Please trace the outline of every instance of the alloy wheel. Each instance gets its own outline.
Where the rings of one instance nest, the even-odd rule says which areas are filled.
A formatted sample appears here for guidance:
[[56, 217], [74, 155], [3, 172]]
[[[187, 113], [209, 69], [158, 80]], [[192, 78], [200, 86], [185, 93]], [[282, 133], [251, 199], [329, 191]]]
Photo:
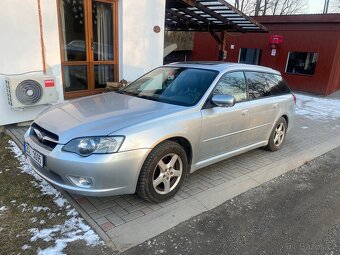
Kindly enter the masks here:
[[282, 122], [278, 124], [275, 130], [274, 137], [274, 142], [275, 146], [280, 146], [284, 139], [285, 135], [285, 127], [284, 122], [283, 124]]
[[153, 187], [157, 193], [163, 195], [167, 194], [176, 188], [182, 176], [183, 168], [183, 163], [181, 157], [174, 153], [172, 153], [164, 156], [158, 163], [154, 170], [153, 175]]

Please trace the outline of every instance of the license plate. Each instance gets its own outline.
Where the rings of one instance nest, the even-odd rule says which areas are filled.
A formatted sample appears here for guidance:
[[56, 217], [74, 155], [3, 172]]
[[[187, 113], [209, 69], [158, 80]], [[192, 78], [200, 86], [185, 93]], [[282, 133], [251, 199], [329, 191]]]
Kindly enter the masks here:
[[25, 143], [25, 151], [28, 156], [36, 163], [42, 168], [43, 166], [43, 156], [42, 154], [38, 152], [29, 145], [30, 144]]

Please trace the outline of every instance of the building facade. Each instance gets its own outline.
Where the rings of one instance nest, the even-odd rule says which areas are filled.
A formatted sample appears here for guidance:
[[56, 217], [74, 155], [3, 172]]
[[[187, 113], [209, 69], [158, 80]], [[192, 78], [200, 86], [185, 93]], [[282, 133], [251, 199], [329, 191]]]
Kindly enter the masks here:
[[0, 29], [2, 33], [0, 43], [0, 126], [4, 125], [32, 120], [40, 112], [48, 106], [44, 105], [35, 106], [19, 109], [13, 109], [8, 102], [5, 77], [31, 77], [46, 76], [55, 78], [53, 85], [59, 96], [59, 102], [72, 98], [100, 93], [104, 90], [107, 82], [113, 82], [123, 79], [130, 81], [163, 63], [165, 0], [24, 0], [0, 0]]
[[[304, 15], [282, 16], [270, 16], [256, 17], [254, 18], [268, 29], [269, 33], [265, 34], [255, 33], [251, 34], [229, 33], [225, 34], [225, 47], [226, 61], [231, 62], [237, 62], [261, 65], [271, 67], [280, 71], [289, 84], [291, 88], [295, 90], [324, 95], [328, 95], [340, 89], [340, 14], [329, 14], [327, 15]], [[217, 44], [210, 34], [206, 33], [196, 33], [194, 39], [193, 54], [193, 60], [218, 60], [219, 53]]]

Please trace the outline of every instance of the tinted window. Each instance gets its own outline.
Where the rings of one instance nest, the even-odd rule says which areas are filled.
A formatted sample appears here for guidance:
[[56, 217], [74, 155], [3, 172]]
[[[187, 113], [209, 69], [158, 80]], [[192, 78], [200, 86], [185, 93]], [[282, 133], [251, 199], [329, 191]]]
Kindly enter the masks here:
[[271, 95], [270, 90], [270, 88], [267, 83], [265, 77], [263, 73], [253, 72], [245, 72], [246, 76], [248, 85], [249, 97], [251, 99], [259, 98], [269, 96]]
[[260, 63], [262, 51], [261, 49], [251, 48], [241, 48], [240, 51], [239, 63], [241, 63], [257, 65]]
[[120, 92], [121, 93], [156, 101], [185, 106], [191, 106], [197, 104], [216, 77], [218, 73], [217, 71], [190, 68], [176, 67], [162, 67], [151, 71], [132, 83]]
[[287, 73], [298, 74], [314, 75], [316, 66], [318, 59], [318, 53], [310, 52], [290, 52], [288, 56], [288, 59], [286, 71]]
[[270, 94], [274, 96], [278, 95], [289, 94], [290, 92], [290, 90], [285, 82], [280, 75], [270, 74], [264, 74], [267, 83], [270, 88]]
[[246, 91], [246, 85], [245, 78], [243, 72], [234, 72], [232, 73], [228, 73], [222, 76], [222, 77], [217, 84], [213, 92], [214, 95], [219, 94], [224, 94], [222, 95], [228, 94], [234, 96], [236, 99], [236, 101], [241, 101], [246, 99], [247, 98]]

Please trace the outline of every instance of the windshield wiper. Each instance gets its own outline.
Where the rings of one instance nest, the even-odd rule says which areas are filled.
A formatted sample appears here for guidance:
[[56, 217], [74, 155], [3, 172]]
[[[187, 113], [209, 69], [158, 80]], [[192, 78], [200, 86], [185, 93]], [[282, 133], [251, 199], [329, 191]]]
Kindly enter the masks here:
[[158, 102], [161, 101], [157, 98], [151, 97], [153, 96], [140, 95], [136, 95], [137, 97], [146, 99], [156, 101]]
[[123, 90], [118, 90], [120, 91], [116, 91], [116, 93], [122, 94], [126, 95], [137, 96], [137, 94], [132, 92], [128, 92]]

